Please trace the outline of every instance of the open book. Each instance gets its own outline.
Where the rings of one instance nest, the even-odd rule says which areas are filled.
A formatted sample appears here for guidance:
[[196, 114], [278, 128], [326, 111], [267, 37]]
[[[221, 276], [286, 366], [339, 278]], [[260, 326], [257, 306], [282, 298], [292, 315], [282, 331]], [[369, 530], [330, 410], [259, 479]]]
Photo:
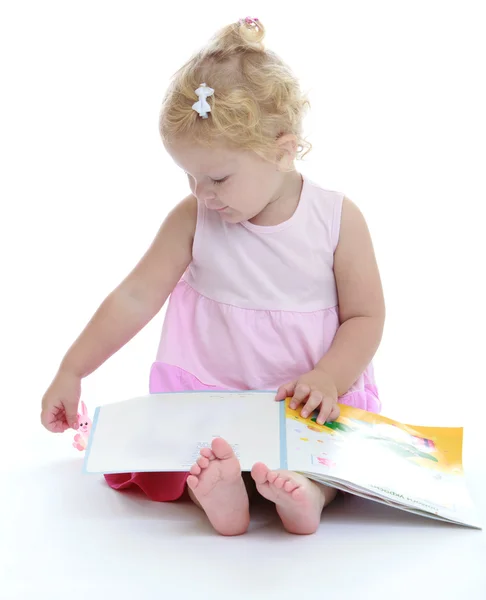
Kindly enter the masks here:
[[316, 423], [316, 414], [304, 420], [298, 411], [290, 409], [288, 401], [275, 403], [273, 392], [190, 392], [180, 393], [154, 394], [96, 408], [83, 469], [89, 473], [106, 473], [163, 471], [188, 471], [197, 458], [202, 447], [209, 446], [215, 437], [222, 437], [230, 443], [239, 459], [243, 471], [250, 471], [255, 462], [265, 462], [270, 469], [287, 469], [299, 472], [314, 480], [354, 494], [424, 516], [477, 528], [481, 528], [467, 490], [462, 467], [462, 428], [440, 428], [408, 426], [369, 412], [341, 405], [341, 415], [336, 421], [322, 425]]

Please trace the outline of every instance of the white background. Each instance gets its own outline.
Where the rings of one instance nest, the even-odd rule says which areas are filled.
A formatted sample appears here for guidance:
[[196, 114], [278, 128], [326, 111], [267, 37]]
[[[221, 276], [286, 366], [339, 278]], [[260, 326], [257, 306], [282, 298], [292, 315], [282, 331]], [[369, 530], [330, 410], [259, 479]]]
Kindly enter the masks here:
[[[31, 598], [17, 583], [40, 560], [36, 553], [13, 552], [21, 522], [48, 542], [48, 518], [42, 530], [42, 513], [58, 503], [59, 461], [79, 460], [68, 436], [52, 436], [39, 426], [40, 401], [63, 355], [105, 296], [119, 283], [146, 250], [167, 212], [188, 192], [184, 176], [165, 153], [157, 129], [159, 106], [170, 75], [221, 26], [247, 14], [259, 17], [267, 27], [267, 45], [285, 58], [299, 76], [313, 106], [305, 128], [314, 148], [299, 168], [324, 187], [342, 191], [361, 207], [371, 229], [384, 285], [388, 312], [385, 335], [375, 363], [385, 415], [417, 424], [466, 425], [466, 463], [473, 472], [483, 456], [485, 303], [484, 264], [486, 253], [484, 222], [486, 147], [484, 3], [479, 1], [335, 2], [200, 2], [52, 1], [0, 3], [0, 251], [2, 270], [1, 314], [2, 398], [1, 467], [5, 486], [0, 497], [13, 536], [2, 536], [11, 563], [3, 578], [11, 588], [6, 598]], [[96, 405], [147, 393], [149, 368], [155, 354], [163, 315], [159, 314], [138, 336], [83, 383], [83, 397], [92, 412]], [[468, 532], [454, 531], [453, 549], [475, 547], [475, 557], [485, 552], [484, 537], [472, 544]], [[81, 593], [76, 571], [63, 566], [58, 579]], [[485, 578], [478, 569], [469, 573], [471, 599]], [[76, 472], [68, 471], [69, 489], [85, 490]], [[42, 512], [28, 518], [41, 488]], [[453, 551], [440, 556], [444, 569], [453, 568]], [[79, 491], [91, 507], [101, 497]], [[59, 536], [57, 560], [67, 560]], [[408, 538], [409, 548], [418, 544], [413, 532]], [[26, 490], [30, 498], [19, 504], [19, 494]], [[103, 531], [103, 521], [95, 516], [97, 531]], [[438, 549], [444, 542], [435, 528]], [[484, 491], [475, 500], [484, 507]], [[67, 515], [62, 527], [74, 527]], [[102, 502], [115, 502], [112, 491]]]

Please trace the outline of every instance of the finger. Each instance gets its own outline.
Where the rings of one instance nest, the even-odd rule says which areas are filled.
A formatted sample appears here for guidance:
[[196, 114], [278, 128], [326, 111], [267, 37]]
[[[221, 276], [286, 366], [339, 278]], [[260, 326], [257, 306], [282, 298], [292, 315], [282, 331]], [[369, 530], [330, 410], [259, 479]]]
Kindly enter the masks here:
[[292, 396], [294, 392], [296, 384], [296, 381], [292, 382], [290, 382], [279, 387], [275, 399], [276, 401], [280, 401], [284, 400], [288, 397]]
[[73, 405], [64, 405], [65, 414], [68, 427], [70, 427], [75, 430], [79, 429], [78, 428], [78, 408], [77, 403]]
[[311, 392], [310, 386], [306, 384], [297, 384], [294, 393], [290, 406], [291, 408], [295, 409], [305, 400], [306, 400]]
[[310, 395], [308, 399], [302, 410], [301, 415], [303, 418], [307, 418], [318, 406], [320, 406], [323, 401], [323, 394], [317, 390], [313, 390]]
[[62, 433], [68, 429], [68, 427], [63, 417], [59, 413], [59, 408], [57, 412], [51, 411], [44, 409], [41, 414], [41, 422], [44, 427], [49, 431], [55, 433]]
[[[317, 416], [316, 422], [322, 426], [326, 421], [331, 421], [331, 415], [335, 412], [334, 409], [335, 404], [332, 398], [328, 397], [325, 397], [322, 402], [321, 405], [318, 417]], [[339, 408], [337, 413], [339, 416]]]
[[330, 422], [334, 421], [339, 417], [340, 413], [340, 409], [338, 404], [334, 404], [330, 415], [328, 418], [328, 419]]
[[55, 428], [53, 424], [50, 423], [47, 411], [42, 410], [40, 419], [42, 424], [48, 431], [55, 432]]

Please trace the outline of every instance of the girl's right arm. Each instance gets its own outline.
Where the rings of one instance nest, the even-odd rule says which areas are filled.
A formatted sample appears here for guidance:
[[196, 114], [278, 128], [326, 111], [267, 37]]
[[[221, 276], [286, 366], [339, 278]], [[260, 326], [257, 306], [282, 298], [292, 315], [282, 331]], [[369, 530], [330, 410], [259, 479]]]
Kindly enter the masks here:
[[41, 422], [49, 431], [62, 432], [70, 427], [77, 428], [77, 412], [81, 389], [81, 379], [92, 373], [138, 333], [160, 310], [192, 260], [192, 247], [197, 217], [197, 200], [191, 195], [184, 200], [168, 215], [147, 252], [127, 277], [107, 296], [82, 332], [67, 352], [61, 363], [58, 373], [43, 397]]

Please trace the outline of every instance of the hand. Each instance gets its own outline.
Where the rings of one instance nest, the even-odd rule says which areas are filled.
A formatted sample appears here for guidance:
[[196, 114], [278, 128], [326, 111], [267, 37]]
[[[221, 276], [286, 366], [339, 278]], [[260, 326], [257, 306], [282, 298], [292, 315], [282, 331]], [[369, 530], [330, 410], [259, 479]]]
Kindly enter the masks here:
[[328, 421], [332, 421], [338, 418], [339, 414], [339, 408], [337, 404], [338, 394], [337, 389], [331, 377], [323, 371], [315, 369], [296, 380], [280, 387], [277, 393], [276, 400], [281, 401], [288, 397], [292, 398], [290, 405], [291, 409], [296, 409], [302, 404], [304, 404], [301, 414], [302, 418], [307, 418], [315, 409], [319, 408], [319, 413], [316, 422], [321, 425]]
[[54, 433], [61, 433], [70, 428], [74, 429], [78, 429], [78, 406], [81, 394], [81, 378], [71, 372], [60, 370], [44, 395], [42, 402], [41, 422], [45, 428]]

